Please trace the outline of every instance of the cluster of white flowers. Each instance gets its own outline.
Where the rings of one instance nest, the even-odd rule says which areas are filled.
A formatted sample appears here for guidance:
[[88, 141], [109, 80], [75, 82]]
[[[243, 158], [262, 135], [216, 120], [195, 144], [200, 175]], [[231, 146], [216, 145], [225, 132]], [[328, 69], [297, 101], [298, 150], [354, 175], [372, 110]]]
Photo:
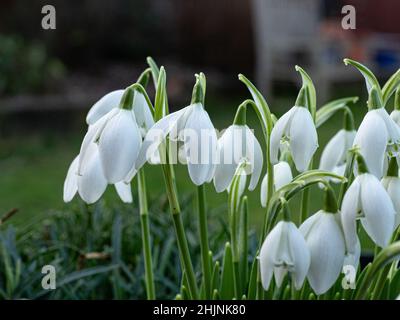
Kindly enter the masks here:
[[[344, 265], [350, 264], [357, 268], [361, 250], [357, 229], [357, 220], [378, 247], [386, 247], [400, 222], [400, 179], [398, 175], [397, 159], [400, 145], [400, 111], [396, 110], [389, 116], [380, 97], [380, 88], [369, 86], [368, 111], [359, 127], [355, 130], [351, 112], [346, 105], [344, 127], [336, 133], [323, 150], [319, 166], [320, 171], [331, 172], [339, 177], [346, 175], [351, 183], [338, 204], [330, 183], [340, 181], [327, 175], [319, 185], [324, 185], [325, 203], [323, 208], [303, 221], [299, 228], [291, 221], [286, 198], [281, 201], [282, 221], [278, 222], [266, 236], [259, 254], [261, 279], [264, 289], [268, 290], [274, 274], [277, 287], [282, 285], [285, 274], [289, 273], [296, 289], [301, 289], [306, 277], [316, 294], [323, 294], [334, 285]], [[251, 175], [248, 190], [254, 190], [260, 178], [264, 159], [261, 146], [251, 129], [246, 125], [246, 105], [241, 105], [238, 109], [234, 122], [219, 136], [205, 108], [203, 99], [195, 94], [189, 106], [154, 120], [153, 108], [144, 93], [132, 86], [124, 90], [116, 90], [106, 95], [93, 105], [87, 116], [88, 130], [83, 140], [79, 154], [70, 165], [64, 186], [64, 201], [69, 202], [77, 192], [86, 203], [94, 203], [102, 196], [108, 184], [113, 184], [123, 202], [132, 202], [130, 182], [145, 163], [159, 164], [165, 161], [160, 148], [167, 143], [174, 142], [178, 148], [177, 155], [187, 166], [191, 181], [198, 186], [213, 181], [216, 192], [231, 191], [231, 185], [236, 174], [242, 174], [237, 191], [239, 200], [247, 183], [246, 175]], [[313, 157], [318, 147], [318, 140], [316, 120], [309, 104], [310, 91], [303, 85], [293, 107], [275, 122], [266, 136], [267, 158], [271, 172], [267, 172], [261, 184], [261, 205], [269, 210], [270, 193], [278, 192], [294, 180], [292, 170], [304, 175], [312, 169]], [[194, 92], [201, 83], [197, 80]]]

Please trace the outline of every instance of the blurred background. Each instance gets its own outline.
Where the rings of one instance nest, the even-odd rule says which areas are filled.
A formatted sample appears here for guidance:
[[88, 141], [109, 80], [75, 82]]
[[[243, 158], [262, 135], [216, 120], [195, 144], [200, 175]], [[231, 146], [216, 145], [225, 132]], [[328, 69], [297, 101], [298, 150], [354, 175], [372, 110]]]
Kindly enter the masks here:
[[[201, 0], [116, 0], [112, 1], [78, 0], [71, 1], [51, 0], [42, 1], [2, 0], [0, 4], [0, 215], [16, 207], [19, 212], [6, 222], [24, 230], [40, 224], [53, 214], [81, 204], [77, 198], [68, 206], [62, 202], [63, 181], [70, 163], [79, 151], [81, 140], [86, 130], [85, 116], [90, 107], [107, 92], [125, 87], [134, 82], [146, 66], [145, 58], [149, 55], [166, 68], [170, 109], [175, 110], [189, 104], [195, 72], [204, 71], [208, 79], [206, 107], [216, 127], [222, 130], [232, 122], [236, 107], [249, 96], [247, 90], [237, 79], [237, 74], [242, 73], [256, 83], [265, 96], [273, 112], [279, 117], [293, 105], [301, 79], [293, 67], [298, 64], [308, 71], [316, 85], [319, 107], [331, 99], [347, 96], [360, 96], [360, 102], [352, 107], [358, 124], [365, 112], [366, 93], [360, 74], [352, 68], [343, 66], [342, 59], [349, 56], [368, 65], [383, 82], [400, 66], [400, 25], [398, 21], [400, 2], [396, 0], [251, 0]], [[161, 172], [157, 167], [147, 168], [151, 202], [163, 197], [164, 191]], [[41, 28], [42, 5], [52, 4], [56, 10], [56, 30], [45, 30]], [[322, 147], [341, 126], [341, 115], [337, 115], [321, 128], [319, 142]], [[356, 8], [356, 30], [342, 29], [342, 6], [351, 4]], [[215, 195], [213, 187], [207, 186], [209, 205], [225, 213], [226, 194]], [[250, 195], [250, 218], [253, 224], [261, 220], [258, 189]], [[178, 167], [178, 187], [182, 193], [190, 194], [194, 191], [184, 167]], [[251, 124], [261, 140], [261, 132], [254, 115], [249, 115]], [[316, 189], [311, 194], [313, 206], [318, 209], [320, 193]], [[113, 189], [106, 192], [106, 199], [118, 202]], [[150, 96], [154, 93], [149, 85]]]

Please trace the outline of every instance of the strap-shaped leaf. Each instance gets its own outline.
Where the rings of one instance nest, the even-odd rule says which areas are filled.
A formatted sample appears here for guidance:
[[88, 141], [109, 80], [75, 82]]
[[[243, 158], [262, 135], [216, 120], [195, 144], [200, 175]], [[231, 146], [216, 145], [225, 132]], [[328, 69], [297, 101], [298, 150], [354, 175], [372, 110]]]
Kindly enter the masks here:
[[400, 69], [398, 69], [388, 80], [385, 84], [382, 89], [382, 92], [384, 107], [388, 101], [393, 93], [395, 92], [398, 87], [399, 89], [400, 83]]
[[251, 81], [241, 74], [238, 75], [239, 80], [245, 84], [249, 91], [255, 103], [255, 111], [258, 117], [262, 127], [264, 135], [268, 146], [268, 138], [272, 130], [273, 122], [271, 114], [270, 109], [264, 97]]
[[300, 66], [296, 65], [295, 68], [300, 74], [302, 78], [303, 87], [307, 88], [307, 93], [308, 107], [312, 116], [315, 122], [316, 112], [316, 92], [315, 87], [311, 78], [306, 72], [305, 70], [300, 67]]
[[231, 245], [227, 242], [225, 246], [225, 251], [223, 261], [223, 265], [220, 290], [219, 292], [221, 299], [227, 300], [231, 300], [234, 296], [234, 271]]
[[151, 70], [153, 81], [155, 89], [156, 91], [157, 89], [157, 85], [159, 77], [159, 75], [160, 71], [156, 63], [153, 59], [152, 57], [147, 57], [147, 59], [146, 60]]
[[336, 112], [344, 109], [351, 103], [355, 103], [358, 101], [358, 97], [354, 96], [356, 97], [348, 97], [335, 100], [329, 102], [316, 111], [316, 125], [317, 129], [319, 127], [333, 116]]
[[346, 66], [350, 64], [351, 65], [358, 69], [360, 73], [364, 76], [368, 93], [369, 93], [374, 86], [378, 89], [378, 91], [381, 100], [383, 104], [383, 101], [382, 94], [380, 85], [376, 77], [371, 70], [364, 65], [358, 62], [351, 59], [345, 58], [343, 61]]
[[154, 115], [155, 121], [159, 120], [163, 117], [168, 114], [168, 110], [166, 100], [167, 100], [166, 95], [166, 73], [164, 67], [161, 67], [158, 79], [155, 100], [155, 107], [154, 105], [155, 111]]

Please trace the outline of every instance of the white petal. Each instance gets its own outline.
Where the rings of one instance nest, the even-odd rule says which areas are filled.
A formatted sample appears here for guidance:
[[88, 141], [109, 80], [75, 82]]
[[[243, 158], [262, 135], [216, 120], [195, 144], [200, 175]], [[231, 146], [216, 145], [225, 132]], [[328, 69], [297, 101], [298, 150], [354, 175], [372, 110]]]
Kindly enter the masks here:
[[78, 173], [81, 174], [81, 169], [83, 165], [86, 160], [86, 154], [88, 149], [91, 145], [93, 143], [97, 141], [106, 124], [107, 124], [107, 121], [113, 117], [118, 113], [118, 109], [114, 108], [108, 113], [98, 120], [97, 120], [95, 124], [89, 126], [86, 134], [85, 135], [81, 145], [80, 152], [80, 156], [78, 169]]
[[115, 184], [115, 188], [119, 196], [124, 203], [132, 203], [133, 199], [132, 201], [131, 185], [130, 183], [126, 183], [121, 181]]
[[179, 119], [185, 114], [186, 108], [170, 114], [161, 119], [156, 123], [152, 127], [147, 133], [140, 150], [135, 166], [137, 170], [143, 166], [145, 162], [152, 158], [157, 151], [159, 146], [169, 133], [176, 128]]
[[293, 107], [280, 118], [278, 120], [275, 124], [272, 130], [270, 140], [270, 152], [271, 160], [274, 164], [278, 162], [278, 156], [280, 145], [281, 138], [287, 133], [289, 127], [293, 112], [297, 110]]
[[78, 189], [77, 182], [77, 176], [79, 161], [79, 154], [72, 162], [69, 167], [66, 178], [64, 182], [63, 193], [63, 198], [64, 202], [70, 202], [74, 197]]
[[99, 139], [99, 152], [104, 174], [109, 183], [115, 183], [123, 180], [131, 170], [136, 161], [141, 144], [141, 135], [133, 114], [131, 111], [121, 109], [117, 114], [108, 121]]
[[282, 187], [290, 183], [293, 179], [291, 169], [288, 163], [284, 161], [281, 161], [275, 165], [274, 166], [274, 184], [275, 190], [279, 190]]
[[201, 104], [197, 104], [193, 106], [193, 110], [187, 119], [186, 126], [183, 133], [184, 137], [184, 146], [188, 163], [188, 168], [191, 179], [195, 185], [201, 185], [210, 180], [210, 176], [214, 171], [217, 148], [217, 138], [215, 129], [207, 113]]
[[257, 139], [254, 135], [252, 131], [245, 125], [246, 133], [245, 131], [246, 137], [246, 155], [250, 162], [251, 166], [251, 177], [249, 185], [249, 189], [250, 191], [254, 190], [257, 184], [261, 174], [263, 162], [263, 156], [261, 147]]
[[98, 151], [98, 148], [96, 144], [92, 143], [88, 149], [86, 160], [82, 169], [82, 175], [78, 177], [78, 191], [80, 196], [86, 203], [90, 204], [96, 202], [102, 195], [106, 189], [107, 185], [107, 182], [104, 176], [102, 169]]
[[261, 184], [260, 197], [260, 199], [262, 207], [266, 207], [267, 202], [268, 186], [268, 172], [264, 177]]
[[92, 106], [87, 115], [86, 120], [87, 124], [90, 125], [94, 124], [98, 120], [114, 108], [118, 107], [124, 92], [124, 90], [115, 90], [105, 95]]
[[387, 129], [388, 135], [389, 140], [388, 143], [399, 143], [400, 139], [400, 129], [396, 122], [392, 119], [384, 108], [378, 108], [380, 109], [376, 109], [376, 114], [377, 112], [385, 123]]
[[390, 117], [396, 124], [400, 126], [400, 110], [393, 110], [390, 115]]
[[278, 250], [281, 239], [282, 231], [282, 227], [284, 226], [283, 221], [280, 221], [271, 231], [267, 236], [261, 248], [259, 257], [260, 263], [260, 269], [262, 284], [264, 290], [268, 290], [273, 275], [274, 267], [274, 258]]
[[395, 224], [394, 229], [396, 229], [400, 223], [400, 178], [396, 177], [384, 177], [382, 180], [382, 184], [387, 192], [392, 201], [396, 213], [395, 220]]
[[296, 289], [299, 290], [302, 286], [309, 269], [310, 265], [310, 253], [305, 240], [303, 236], [293, 222], [288, 222], [289, 242], [289, 246], [291, 251], [294, 267], [294, 271], [292, 275]]
[[[322, 212], [319, 217], [307, 234], [302, 233], [306, 240], [307, 245], [310, 251], [311, 257], [311, 262], [307, 277], [311, 286], [317, 295], [325, 293], [335, 283], [341, 272], [345, 255], [345, 245], [342, 231], [336, 219], [334, 214]], [[299, 231], [302, 231], [301, 226]]]
[[391, 199], [377, 178], [370, 174], [364, 174], [362, 177], [363, 180], [361, 186], [361, 202], [362, 210], [365, 216], [361, 221], [365, 230], [374, 242], [381, 247], [387, 246], [392, 235], [394, 227], [394, 221], [395, 213]]
[[215, 170], [214, 181], [214, 185], [217, 192], [221, 192], [227, 189], [231, 182], [235, 173], [240, 160], [240, 156], [242, 155], [242, 138], [236, 139], [238, 136], [237, 132], [243, 130], [238, 126], [233, 125], [228, 127], [219, 139], [218, 142], [218, 163]]
[[299, 109], [294, 114], [290, 126], [290, 144], [293, 160], [298, 171], [302, 172], [308, 169], [309, 164], [313, 155], [318, 147], [318, 139], [316, 129], [311, 115], [309, 111], [305, 108], [301, 107], [296, 107]]
[[145, 98], [143, 94], [137, 91], [135, 91], [135, 93], [133, 103], [133, 111], [135, 115], [136, 120], [140, 128], [143, 128], [146, 133], [154, 124], [154, 120], [149, 107]]
[[343, 199], [341, 210], [341, 217], [342, 225], [346, 243], [347, 252], [354, 253], [358, 239], [357, 237], [356, 222], [357, 214], [361, 208], [360, 193], [361, 193], [360, 178], [362, 176], [357, 176], [346, 192]]
[[346, 150], [345, 135], [346, 131], [342, 129], [342, 130], [338, 131], [327, 144], [322, 153], [320, 162], [319, 169], [332, 172], [334, 169], [336, 167], [342, 163], [346, 155], [347, 149]]
[[355, 271], [356, 269], [357, 271], [359, 264], [361, 252], [361, 247], [359, 239], [357, 237], [357, 241], [354, 253], [346, 253], [345, 258], [343, 264], [344, 268], [346, 266], [353, 266]]
[[380, 178], [382, 177], [383, 164], [388, 138], [386, 126], [384, 122], [380, 116], [373, 112], [374, 110], [368, 112], [364, 118], [357, 132], [354, 142], [354, 146], [360, 146], [360, 151], [366, 162], [369, 172]]

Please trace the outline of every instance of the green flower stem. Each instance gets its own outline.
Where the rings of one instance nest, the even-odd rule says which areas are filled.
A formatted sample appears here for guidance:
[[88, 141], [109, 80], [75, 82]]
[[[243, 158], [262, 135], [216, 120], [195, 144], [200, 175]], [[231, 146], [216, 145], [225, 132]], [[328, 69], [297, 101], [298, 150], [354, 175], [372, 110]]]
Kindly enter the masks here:
[[370, 285], [380, 270], [382, 268], [398, 255], [400, 255], [400, 241], [397, 241], [384, 249], [380, 251], [380, 252], [376, 257], [374, 261], [368, 270], [362, 281], [358, 286], [357, 291], [355, 298], [357, 300], [361, 300], [365, 299], [369, 289]]
[[138, 173], [138, 187], [139, 205], [141, 226], [142, 240], [143, 250], [145, 269], [145, 278], [147, 297], [148, 300], [152, 300], [156, 299], [155, 290], [153, 271], [152, 263], [151, 244], [150, 236], [149, 219], [147, 198], [146, 191], [146, 186], [144, 169], [142, 168]]
[[[307, 218], [309, 214], [309, 200], [310, 196], [309, 195], [310, 189], [308, 188], [303, 191], [301, 201], [301, 222], [305, 221]], [[313, 161], [312, 158], [309, 166], [309, 170], [311, 170], [313, 165]]]
[[204, 280], [204, 284], [205, 292], [206, 299], [211, 299], [211, 267], [209, 261], [209, 253], [208, 234], [207, 219], [206, 208], [205, 189], [204, 185], [197, 186], [198, 204], [198, 210], [200, 242], [202, 261], [201, 259], [202, 264], [202, 268]]
[[186, 274], [189, 287], [189, 291], [192, 299], [198, 299], [198, 289], [195, 275], [189, 252], [187, 240], [182, 220], [180, 207], [177, 194], [172, 165], [167, 163], [162, 165], [165, 183], [168, 197], [175, 230], [176, 234], [180, 258], [184, 267], [185, 274]]
[[341, 183], [341, 187], [339, 192], [338, 203], [340, 209], [341, 205], [344, 195], [352, 181], [353, 174], [353, 170], [355, 158], [355, 153], [351, 151], [349, 151], [347, 155], [346, 164], [346, 166], [344, 176], [347, 180]]

